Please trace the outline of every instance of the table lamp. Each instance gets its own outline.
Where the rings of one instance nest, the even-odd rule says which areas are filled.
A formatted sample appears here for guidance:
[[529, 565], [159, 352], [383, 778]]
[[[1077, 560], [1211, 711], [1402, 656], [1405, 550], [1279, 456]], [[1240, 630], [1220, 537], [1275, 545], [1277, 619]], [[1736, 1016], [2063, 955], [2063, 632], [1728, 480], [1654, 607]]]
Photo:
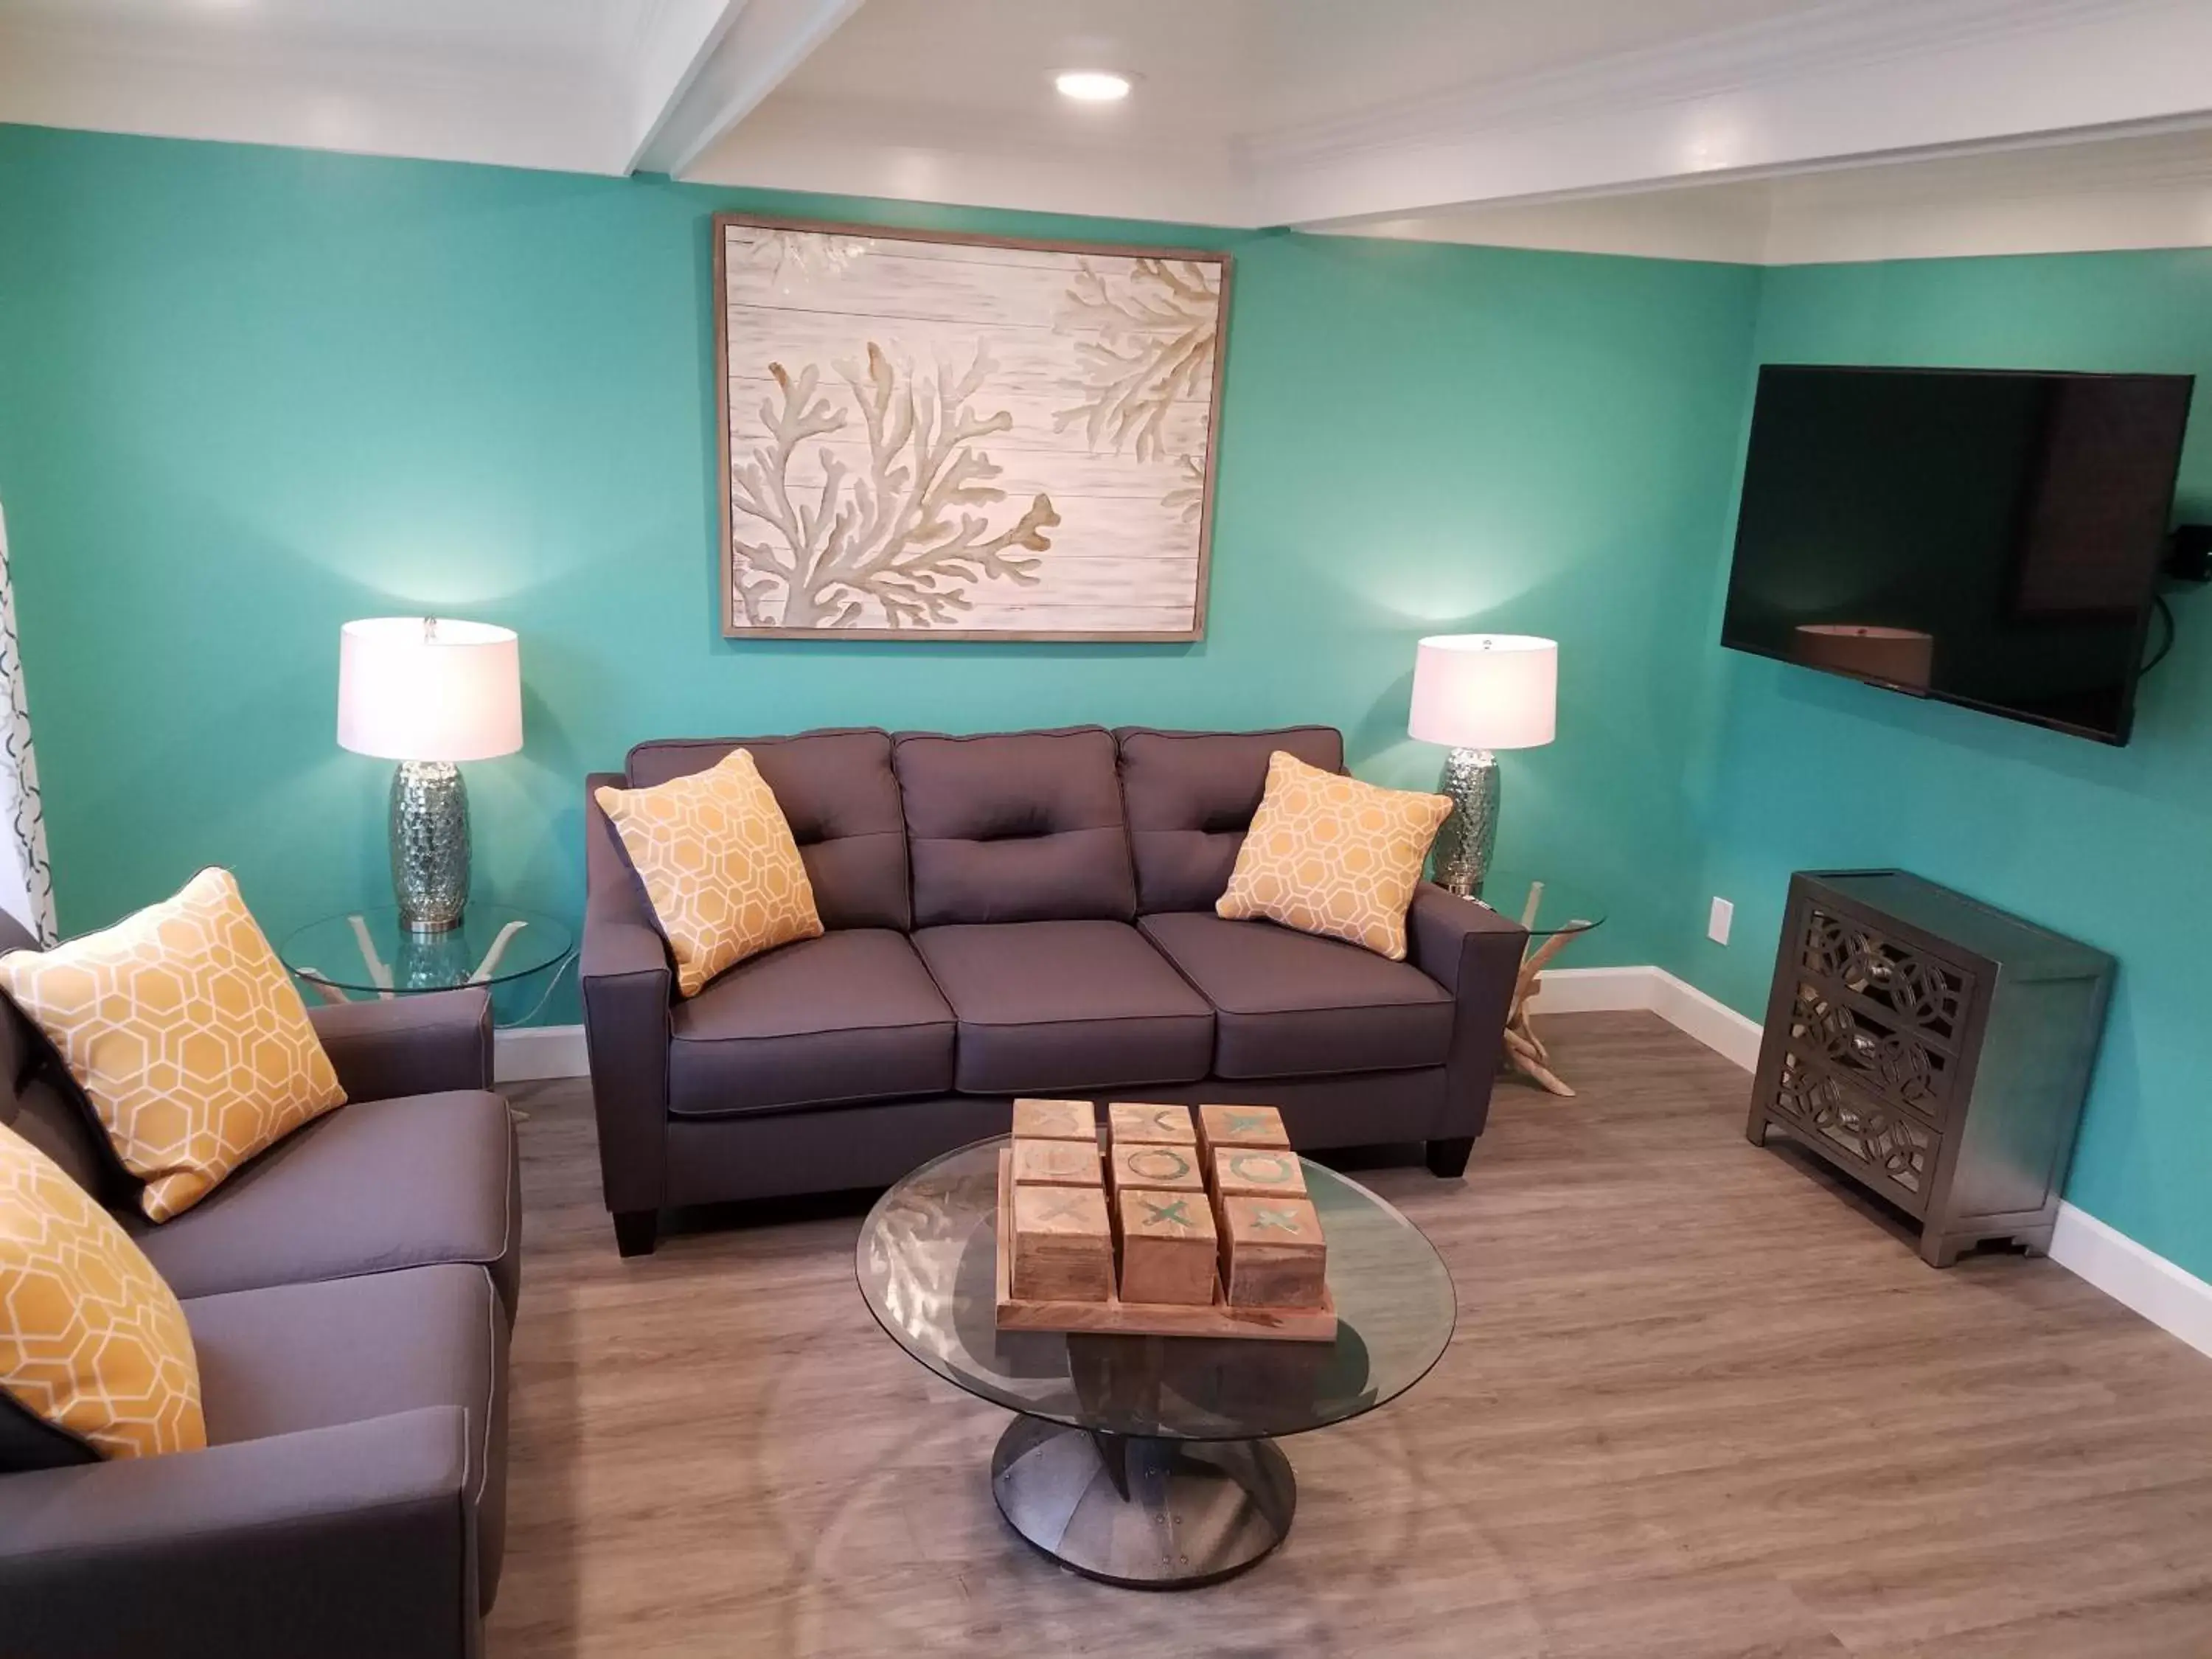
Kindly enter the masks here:
[[471, 858], [465, 788], [457, 763], [514, 753], [523, 745], [518, 641], [514, 631], [489, 624], [426, 617], [384, 617], [349, 622], [342, 628], [337, 721], [337, 743], [349, 750], [398, 762], [391, 791], [389, 824], [392, 873], [402, 926], [412, 933], [435, 933], [459, 926], [469, 893]]
[[1435, 635], [1419, 641], [1408, 729], [1413, 738], [1450, 746], [1438, 787], [1454, 804], [1435, 843], [1435, 876], [1439, 884], [1461, 896], [1480, 896], [1494, 844], [1501, 792], [1496, 750], [1547, 745], [1554, 737], [1558, 647], [1549, 639], [1510, 635]]

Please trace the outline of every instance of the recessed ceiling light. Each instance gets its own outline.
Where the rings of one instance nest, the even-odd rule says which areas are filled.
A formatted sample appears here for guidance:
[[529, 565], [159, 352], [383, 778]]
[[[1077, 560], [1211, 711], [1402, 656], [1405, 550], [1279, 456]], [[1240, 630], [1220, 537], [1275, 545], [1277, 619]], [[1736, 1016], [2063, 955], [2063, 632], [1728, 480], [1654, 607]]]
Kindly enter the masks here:
[[1071, 70], [1057, 74], [1054, 82], [1055, 88], [1063, 96], [1081, 102], [1113, 102], [1127, 97], [1132, 87], [1132, 79], [1127, 76], [1103, 70]]

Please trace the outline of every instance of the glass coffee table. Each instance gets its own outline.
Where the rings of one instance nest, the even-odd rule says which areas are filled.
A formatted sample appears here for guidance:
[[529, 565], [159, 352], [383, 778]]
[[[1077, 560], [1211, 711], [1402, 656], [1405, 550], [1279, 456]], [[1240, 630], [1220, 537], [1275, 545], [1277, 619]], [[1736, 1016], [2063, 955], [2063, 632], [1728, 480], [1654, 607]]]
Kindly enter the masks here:
[[1420, 1381], [1443, 1353], [1456, 1320], [1453, 1282], [1432, 1245], [1403, 1214], [1358, 1184], [1304, 1159], [1304, 1174], [1328, 1242], [1328, 1280], [1340, 1322], [1334, 1343], [1001, 1332], [995, 1324], [998, 1138], [959, 1149], [924, 1165], [886, 1192], [868, 1215], [857, 1243], [857, 1278], [870, 1310], [890, 1337], [922, 1364], [973, 1395], [1018, 1413], [1000, 1440], [991, 1463], [994, 1497], [1013, 1530], [1049, 1557], [1097, 1580], [1137, 1588], [1187, 1588], [1218, 1581], [1254, 1565], [1287, 1534], [1297, 1493], [1290, 1463], [1273, 1439], [1338, 1424], [1387, 1403]]

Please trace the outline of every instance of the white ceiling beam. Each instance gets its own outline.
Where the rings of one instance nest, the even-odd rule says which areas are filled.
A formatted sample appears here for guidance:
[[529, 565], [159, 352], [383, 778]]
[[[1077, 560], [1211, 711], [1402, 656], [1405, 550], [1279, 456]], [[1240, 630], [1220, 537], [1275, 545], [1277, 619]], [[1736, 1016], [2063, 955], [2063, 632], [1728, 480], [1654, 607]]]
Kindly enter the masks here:
[[2044, 143], [2061, 135], [2212, 123], [2212, 5], [2191, 0], [1926, 0], [1916, 6], [1842, 4], [1504, 86], [1479, 88], [1397, 112], [1256, 140], [1248, 149], [1255, 181], [1255, 217], [1261, 223], [1339, 228], [1486, 203], [1656, 188], [1716, 178], [1765, 176], [1881, 159]]
[[659, 0], [629, 54], [627, 144], [619, 170], [625, 173], [635, 172], [693, 86], [705, 64], [744, 9], [748, 0]]
[[633, 160], [633, 167], [680, 177], [764, 100], [808, 56], [860, 9], [863, 0], [733, 0], [715, 38], [705, 49]]

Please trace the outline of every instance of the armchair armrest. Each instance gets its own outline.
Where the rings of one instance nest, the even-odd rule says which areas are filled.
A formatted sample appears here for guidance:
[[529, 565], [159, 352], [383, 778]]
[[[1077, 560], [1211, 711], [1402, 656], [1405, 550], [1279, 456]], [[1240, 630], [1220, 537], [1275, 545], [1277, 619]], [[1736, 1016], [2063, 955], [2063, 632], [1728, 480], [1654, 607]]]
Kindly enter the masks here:
[[310, 1007], [308, 1015], [332, 1061], [349, 1100], [371, 1100], [453, 1091], [491, 1089], [493, 1078], [491, 1000], [487, 988], [476, 986], [420, 995]]
[[1407, 915], [1408, 961], [1452, 994], [1455, 1004], [1452, 1042], [1447, 1064], [1449, 1076], [1449, 1122], [1437, 1132], [1441, 1139], [1479, 1136], [1486, 1120], [1491, 1089], [1502, 1060], [1504, 1028], [1528, 936], [1519, 923], [1474, 900], [1459, 898], [1432, 882], [1419, 884]]
[[647, 910], [643, 895], [621, 850], [614, 830], [593, 797], [597, 787], [625, 783], [620, 775], [588, 775], [584, 806], [587, 891], [580, 958], [581, 994], [605, 1203], [618, 1216], [657, 1211], [665, 1188], [665, 1152], [672, 971], [665, 942]]
[[131, 1653], [229, 1659], [314, 1654], [318, 1659], [469, 1659], [478, 1651], [473, 1528], [466, 1484], [465, 1413], [438, 1406], [363, 1421], [162, 1456], [110, 1462], [0, 1477], [0, 1627], [9, 1659], [107, 1659]]

